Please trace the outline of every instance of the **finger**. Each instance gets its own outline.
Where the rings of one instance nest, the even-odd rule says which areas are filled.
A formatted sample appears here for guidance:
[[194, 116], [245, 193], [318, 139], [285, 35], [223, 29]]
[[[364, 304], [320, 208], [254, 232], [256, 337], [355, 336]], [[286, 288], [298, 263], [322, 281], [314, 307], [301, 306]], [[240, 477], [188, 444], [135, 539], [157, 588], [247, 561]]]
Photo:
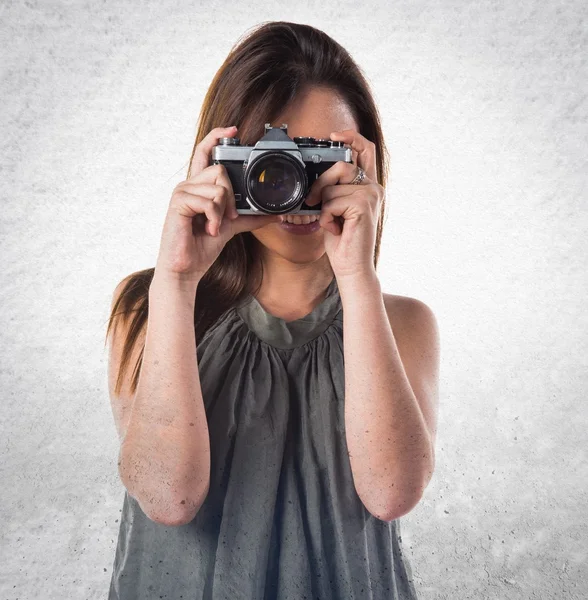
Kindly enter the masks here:
[[[181, 184], [180, 190], [191, 194], [201, 196], [209, 199], [218, 204], [221, 218], [226, 214], [226, 207], [228, 203], [228, 198], [229, 192], [225, 186], [205, 183], [193, 183], [189, 180]], [[220, 229], [221, 224], [219, 221], [218, 228]]]
[[320, 200], [323, 205], [328, 201], [337, 198], [341, 197], [341, 198], [353, 195], [358, 190], [356, 185], [339, 184], [337, 185], [330, 185], [324, 186], [321, 191]]
[[213, 129], [197, 144], [192, 161], [192, 166], [190, 179], [198, 175], [210, 165], [211, 154], [212, 148], [218, 144], [218, 139], [221, 137], [233, 137], [237, 132], [237, 127], [218, 127]]
[[239, 214], [238, 218], [232, 222], [233, 232], [235, 234], [241, 233], [245, 231], [252, 231], [273, 223], [277, 223], [281, 221], [280, 215], [247, 215]]
[[224, 186], [211, 184], [204, 184], [200, 183], [196, 184], [186, 181], [178, 185], [174, 191], [174, 201], [178, 202], [178, 195], [180, 195], [181, 201], [185, 201], [185, 195], [204, 198], [212, 202], [217, 208], [214, 218], [209, 217], [211, 235], [218, 235], [226, 209], [228, 191]]
[[337, 216], [329, 211], [323, 211], [319, 219], [319, 224], [322, 228], [327, 230], [337, 236], [341, 231], [339, 219]]
[[222, 209], [219, 202], [213, 199], [179, 190], [174, 197], [174, 207], [180, 215], [191, 218], [204, 214], [208, 222], [208, 231], [210, 235], [217, 236], [219, 231], [222, 220]]
[[330, 137], [333, 141], [337, 140], [342, 141], [350, 145], [352, 149], [357, 152], [357, 164], [362, 167], [370, 179], [377, 182], [376, 159], [376, 148], [375, 144], [353, 129], [348, 130], [332, 132]]
[[226, 197], [225, 214], [231, 219], [237, 218], [238, 214], [236, 207], [236, 202], [232, 184], [225, 167], [221, 164], [216, 164], [208, 167], [199, 174], [180, 183], [177, 187], [189, 185], [193, 184], [198, 185], [204, 183], [220, 185], [226, 188], [227, 192]]
[[347, 183], [352, 180], [357, 174], [357, 165], [343, 161], [337, 161], [334, 165], [321, 174], [317, 180], [312, 184], [310, 192], [305, 201], [309, 206], [313, 206], [321, 200], [322, 192], [325, 187], [339, 184], [341, 182]]

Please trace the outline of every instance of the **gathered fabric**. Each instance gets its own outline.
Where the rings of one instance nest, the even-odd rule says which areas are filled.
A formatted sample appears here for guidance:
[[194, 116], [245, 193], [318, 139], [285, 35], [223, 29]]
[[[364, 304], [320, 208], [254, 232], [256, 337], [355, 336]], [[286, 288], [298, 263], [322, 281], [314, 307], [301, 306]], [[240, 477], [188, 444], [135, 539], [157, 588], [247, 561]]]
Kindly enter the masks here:
[[343, 312], [337, 282], [333, 278], [324, 300], [309, 314], [290, 323], [267, 312], [254, 296], [228, 311], [197, 343], [198, 366], [210, 437], [211, 473], [209, 492], [196, 517], [185, 525], [173, 527], [152, 522], [142, 511], [137, 501], [125, 491], [120, 528], [108, 600], [182, 599], [243, 600], [295, 599], [348, 600], [417, 600], [409, 562], [403, 554], [399, 520], [383, 521], [370, 514], [357, 494], [353, 480], [345, 434], [344, 397]]

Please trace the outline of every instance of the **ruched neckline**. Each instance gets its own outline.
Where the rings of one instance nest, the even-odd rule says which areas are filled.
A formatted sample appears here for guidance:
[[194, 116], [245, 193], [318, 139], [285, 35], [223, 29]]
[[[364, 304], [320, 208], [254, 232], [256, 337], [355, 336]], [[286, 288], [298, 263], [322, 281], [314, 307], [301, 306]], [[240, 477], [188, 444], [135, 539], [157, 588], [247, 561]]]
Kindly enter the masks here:
[[275, 347], [283, 349], [292, 349], [307, 343], [321, 334], [330, 326], [333, 320], [342, 308], [336, 277], [333, 278], [327, 289], [325, 298], [308, 314], [298, 319], [291, 321], [287, 321], [266, 311], [254, 295], [250, 294], [243, 304], [235, 308], [237, 313], [250, 329], [254, 333], [263, 341]]

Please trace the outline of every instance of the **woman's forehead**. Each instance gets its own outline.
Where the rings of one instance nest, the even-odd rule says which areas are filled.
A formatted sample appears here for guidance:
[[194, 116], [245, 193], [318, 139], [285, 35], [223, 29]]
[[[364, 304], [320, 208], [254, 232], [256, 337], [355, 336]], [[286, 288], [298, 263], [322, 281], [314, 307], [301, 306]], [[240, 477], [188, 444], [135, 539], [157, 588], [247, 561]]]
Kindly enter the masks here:
[[332, 90], [322, 88], [309, 90], [293, 100], [271, 125], [278, 127], [284, 123], [288, 125], [288, 134], [291, 138], [304, 136], [329, 139], [331, 132], [348, 129], [356, 129], [357, 125], [350, 108], [341, 96]]

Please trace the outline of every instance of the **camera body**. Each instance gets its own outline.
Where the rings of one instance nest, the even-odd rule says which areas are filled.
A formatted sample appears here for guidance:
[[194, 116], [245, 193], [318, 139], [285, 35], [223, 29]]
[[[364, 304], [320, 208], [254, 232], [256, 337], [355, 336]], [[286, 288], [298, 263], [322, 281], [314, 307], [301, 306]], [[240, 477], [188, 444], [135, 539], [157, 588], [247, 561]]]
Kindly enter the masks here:
[[343, 142], [309, 137], [300, 137], [290, 138], [287, 134], [287, 125], [283, 124], [279, 127], [273, 127], [266, 122], [264, 134], [254, 146], [240, 146], [239, 138], [225, 137], [218, 139], [219, 144], [212, 149], [212, 164], [222, 164], [226, 169], [234, 191], [237, 211], [240, 214], [319, 214], [321, 210], [321, 202], [311, 207], [304, 202], [312, 184], [320, 175], [338, 161], [352, 162], [352, 150], [344, 146]]

